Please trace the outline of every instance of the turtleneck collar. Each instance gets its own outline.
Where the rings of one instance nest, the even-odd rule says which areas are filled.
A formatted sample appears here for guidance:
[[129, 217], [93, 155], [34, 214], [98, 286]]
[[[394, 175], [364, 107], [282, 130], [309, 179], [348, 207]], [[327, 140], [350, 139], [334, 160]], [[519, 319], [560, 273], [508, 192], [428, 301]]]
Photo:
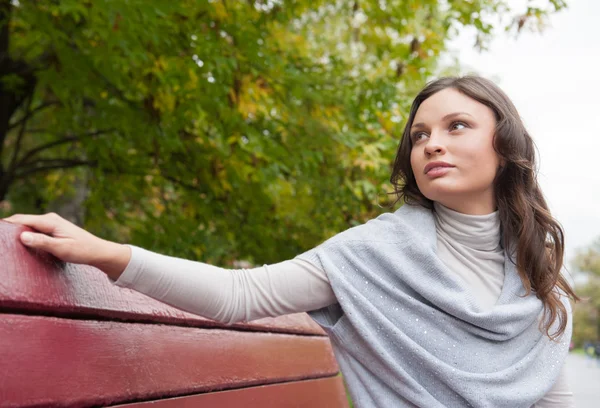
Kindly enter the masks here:
[[450, 209], [434, 201], [434, 215], [437, 232], [462, 245], [481, 251], [497, 251], [501, 245], [500, 232], [500, 223], [498, 211], [484, 215], [473, 215], [463, 214]]

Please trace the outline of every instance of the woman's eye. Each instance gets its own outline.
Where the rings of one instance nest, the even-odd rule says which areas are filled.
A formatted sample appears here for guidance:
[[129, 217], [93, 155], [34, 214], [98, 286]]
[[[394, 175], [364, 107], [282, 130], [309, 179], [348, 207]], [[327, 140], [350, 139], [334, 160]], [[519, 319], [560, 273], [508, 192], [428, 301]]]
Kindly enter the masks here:
[[412, 138], [413, 142], [417, 142], [421, 140], [422, 140], [423, 137], [428, 136], [423, 132], [413, 133]]
[[461, 122], [454, 122], [451, 126], [451, 130], [460, 130], [467, 127], [467, 126], [465, 123]]

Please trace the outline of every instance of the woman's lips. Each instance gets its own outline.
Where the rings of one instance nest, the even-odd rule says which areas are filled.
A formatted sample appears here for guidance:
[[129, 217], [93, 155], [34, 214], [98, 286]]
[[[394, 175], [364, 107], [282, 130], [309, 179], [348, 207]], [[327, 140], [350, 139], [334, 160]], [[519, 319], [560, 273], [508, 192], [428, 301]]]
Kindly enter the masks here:
[[436, 162], [431, 162], [427, 164], [424, 168], [424, 172], [428, 177], [432, 178], [436, 178], [444, 175], [448, 173], [454, 166], [446, 162], [440, 161], [434, 161]]
[[452, 168], [453, 167], [434, 167], [425, 174], [430, 178], [437, 178], [442, 176], [448, 173]]

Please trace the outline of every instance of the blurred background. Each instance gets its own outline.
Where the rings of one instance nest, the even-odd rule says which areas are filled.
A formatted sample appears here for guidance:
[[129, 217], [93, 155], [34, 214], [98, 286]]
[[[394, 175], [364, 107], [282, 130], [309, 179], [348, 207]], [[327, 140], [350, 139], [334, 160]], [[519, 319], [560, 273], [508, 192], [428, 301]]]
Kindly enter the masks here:
[[600, 177], [598, 173], [600, 90], [600, 2], [589, 0], [444, 0], [287, 1], [283, 0], [144, 1], [108, 0], [0, 0], [0, 217], [17, 212], [38, 213], [54, 211], [106, 239], [134, 244], [159, 252], [225, 266], [273, 263], [294, 257], [336, 233], [390, 210], [390, 167], [412, 99], [427, 81], [443, 75], [478, 73], [496, 81], [514, 101], [539, 149], [540, 181], [554, 215], [564, 226], [566, 234], [566, 265], [579, 293], [588, 300], [575, 305], [573, 347], [569, 365], [579, 406], [589, 406], [600, 397], [600, 366], [590, 353], [600, 336]]

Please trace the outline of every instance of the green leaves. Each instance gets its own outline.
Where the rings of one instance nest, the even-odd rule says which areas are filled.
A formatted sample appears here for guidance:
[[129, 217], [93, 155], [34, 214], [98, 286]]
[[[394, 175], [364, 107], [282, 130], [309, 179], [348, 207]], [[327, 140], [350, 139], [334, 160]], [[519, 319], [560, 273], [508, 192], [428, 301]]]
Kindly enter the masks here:
[[[385, 202], [391, 163], [412, 97], [439, 70], [438, 59], [457, 26], [471, 26], [483, 37], [490, 35], [494, 13], [510, 16], [501, 0], [458, 1], [366, 0], [358, 2], [300, 1], [263, 1], [63, 0], [26, 2], [11, 6], [9, 28], [10, 60], [1, 60], [1, 92], [14, 99], [13, 106], [0, 106], [3, 172], [0, 195], [12, 205], [12, 211], [44, 212], [71, 197], [85, 196], [85, 227], [110, 240], [125, 241], [165, 253], [223, 264], [242, 258], [258, 264], [291, 258], [335, 233], [384, 211], [377, 203]], [[15, 151], [18, 167], [7, 168]], [[541, 19], [549, 11], [542, 9], [534, 14]], [[551, 2], [556, 10], [563, 2]]]
[[574, 261], [574, 266], [586, 279], [585, 283], [576, 287], [577, 293], [583, 300], [574, 306], [574, 326], [573, 339], [577, 347], [588, 341], [597, 341], [600, 337], [600, 239], [597, 239], [594, 243], [587, 248], [579, 251]]

